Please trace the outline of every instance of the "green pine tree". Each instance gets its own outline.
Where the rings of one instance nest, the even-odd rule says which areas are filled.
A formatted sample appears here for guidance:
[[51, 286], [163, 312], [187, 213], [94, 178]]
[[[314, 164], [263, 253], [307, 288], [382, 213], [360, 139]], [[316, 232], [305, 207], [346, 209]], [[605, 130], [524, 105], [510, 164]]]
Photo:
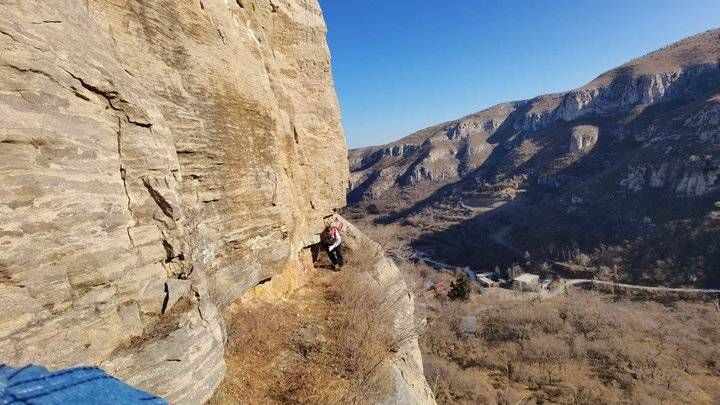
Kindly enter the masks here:
[[471, 290], [470, 282], [466, 274], [460, 274], [454, 282], [451, 282], [450, 290], [448, 294], [448, 297], [453, 300], [468, 300]]

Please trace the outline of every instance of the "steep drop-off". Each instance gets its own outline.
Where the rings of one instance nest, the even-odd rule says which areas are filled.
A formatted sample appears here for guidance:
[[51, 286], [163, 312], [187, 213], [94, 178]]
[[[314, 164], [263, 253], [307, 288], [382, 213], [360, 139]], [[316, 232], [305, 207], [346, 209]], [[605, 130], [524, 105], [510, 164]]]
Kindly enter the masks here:
[[0, 227], [0, 361], [12, 364], [38, 363], [53, 367], [98, 363], [117, 376], [177, 403], [200, 403], [209, 397], [224, 375], [222, 309], [254, 285], [284, 272], [303, 268], [304, 247], [314, 242], [325, 216], [344, 204], [348, 172], [345, 145], [332, 78], [323, 17], [316, 0], [150, 0], [90, 0], [86, 2], [62, 0], [0, 3]]

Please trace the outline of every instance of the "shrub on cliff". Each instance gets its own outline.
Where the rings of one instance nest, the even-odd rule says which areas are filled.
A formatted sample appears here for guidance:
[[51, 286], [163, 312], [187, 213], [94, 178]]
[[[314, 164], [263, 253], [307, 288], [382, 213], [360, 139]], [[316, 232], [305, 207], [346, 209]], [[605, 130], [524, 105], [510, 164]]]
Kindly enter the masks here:
[[[614, 301], [612, 297], [574, 290], [570, 295], [539, 301], [521, 300], [516, 296], [482, 295], [470, 302], [457, 301], [444, 305], [427, 306], [429, 328], [420, 340], [427, 378], [434, 390], [439, 404], [469, 403], [562, 403], [585, 404], [642, 403], [717, 403], [718, 352], [717, 347], [720, 337], [716, 311], [712, 302], [694, 302], [678, 301], [668, 305], [650, 302]], [[475, 334], [462, 333], [461, 320], [470, 315], [476, 316], [480, 331]], [[485, 394], [496, 401], [483, 401], [474, 386], [467, 385], [467, 381], [491, 382], [491, 386]]]

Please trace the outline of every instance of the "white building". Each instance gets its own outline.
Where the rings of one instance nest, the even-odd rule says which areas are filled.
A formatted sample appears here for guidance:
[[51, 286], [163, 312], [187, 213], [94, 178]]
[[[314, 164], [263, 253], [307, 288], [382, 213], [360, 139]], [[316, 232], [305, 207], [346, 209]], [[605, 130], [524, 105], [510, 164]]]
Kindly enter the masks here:
[[537, 290], [539, 286], [540, 276], [534, 274], [524, 273], [520, 275], [513, 278], [513, 287], [520, 290], [527, 291], [532, 291]]

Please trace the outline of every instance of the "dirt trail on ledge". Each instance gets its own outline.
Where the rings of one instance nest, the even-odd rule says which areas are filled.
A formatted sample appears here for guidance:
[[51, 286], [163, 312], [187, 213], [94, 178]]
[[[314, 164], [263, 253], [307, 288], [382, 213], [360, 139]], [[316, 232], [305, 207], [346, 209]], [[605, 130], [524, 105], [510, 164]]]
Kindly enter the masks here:
[[226, 315], [228, 326], [228, 341], [226, 356], [228, 371], [225, 379], [209, 404], [253, 403], [268, 404], [292, 403], [315, 404], [346, 403], [377, 403], [393, 396], [394, 377], [391, 371], [394, 357], [406, 342], [408, 337], [396, 331], [395, 323], [400, 309], [396, 306], [406, 295], [405, 289], [380, 288], [373, 282], [368, 282], [367, 266], [373, 266], [378, 257], [359, 253], [349, 259], [342, 271], [330, 271], [324, 255], [305, 284], [285, 298], [271, 302], [254, 298], [231, 307]]
[[[327, 255], [322, 254], [314, 268], [308, 251], [304, 270], [291, 269], [254, 289], [246, 298], [228, 308], [225, 314], [228, 332], [226, 355], [228, 370], [224, 381], [210, 404], [243, 403], [278, 404], [282, 403], [325, 404], [346, 403], [367, 404], [372, 403], [434, 405], [435, 401], [424, 375], [418, 339], [421, 324], [416, 321], [414, 300], [400, 271], [394, 263], [385, 256], [381, 247], [340, 216], [334, 218], [344, 228], [343, 241], [346, 260], [342, 272], [329, 270]], [[291, 285], [284, 293], [276, 294], [284, 285]]]
[[[209, 404], [252, 403], [285, 403], [289, 402], [320, 403], [334, 396], [336, 392], [343, 388], [338, 381], [342, 371], [333, 360], [331, 350], [327, 344], [337, 329], [339, 320], [332, 310], [330, 286], [337, 280], [339, 273], [324, 269], [318, 269], [309, 282], [286, 299], [272, 304], [265, 302], [249, 302], [239, 305], [228, 318], [229, 341], [226, 356], [228, 374]], [[315, 387], [322, 388], [324, 392], [319, 392]], [[334, 382], [328, 377], [335, 377]]]

